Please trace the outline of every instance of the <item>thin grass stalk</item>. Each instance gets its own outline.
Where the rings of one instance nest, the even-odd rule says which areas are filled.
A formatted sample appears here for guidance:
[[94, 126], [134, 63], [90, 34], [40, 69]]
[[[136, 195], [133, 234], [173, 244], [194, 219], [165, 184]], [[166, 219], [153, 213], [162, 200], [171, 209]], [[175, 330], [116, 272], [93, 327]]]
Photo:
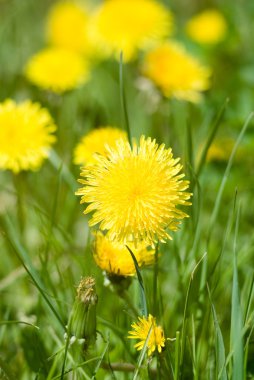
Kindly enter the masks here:
[[239, 134], [236, 142], [231, 153], [226, 169], [224, 173], [220, 187], [216, 198], [215, 203], [210, 221], [209, 228], [208, 226], [207, 243], [207, 247], [208, 247], [210, 240], [213, 228], [218, 215], [219, 210], [222, 198], [222, 194], [223, 194], [226, 183], [231, 169], [236, 152], [241, 141], [248, 127], [250, 122], [254, 116], [254, 112], [252, 112], [248, 117], [245, 122]]
[[155, 251], [155, 261], [153, 271], [153, 315], [155, 315], [157, 310], [157, 295], [158, 277], [159, 267], [158, 263], [158, 259], [159, 243], [157, 243]]
[[184, 308], [183, 321], [182, 326], [181, 346], [180, 366], [180, 380], [182, 377], [182, 369], [185, 352], [185, 347], [186, 341], [185, 343], [186, 338], [187, 318], [187, 312], [189, 301], [189, 296], [193, 281], [194, 275], [200, 264], [205, 258], [207, 254], [206, 251], [204, 254], [195, 266], [191, 274], [191, 275], [188, 286], [187, 291]]
[[132, 148], [132, 138], [131, 133], [129, 120], [127, 108], [126, 98], [124, 88], [123, 68], [123, 54], [122, 50], [120, 54], [119, 69], [119, 74], [120, 94], [121, 104], [123, 115], [124, 123], [128, 138], [129, 143]]
[[131, 255], [132, 258], [135, 266], [136, 271], [139, 284], [140, 293], [141, 309], [141, 315], [147, 317], [148, 313], [147, 308], [147, 304], [145, 291], [143, 279], [141, 273], [139, 269], [138, 263], [134, 254], [128, 246], [126, 244], [126, 247]]
[[151, 323], [151, 325], [147, 335], [144, 345], [141, 351], [139, 356], [136, 370], [133, 377], [133, 380], [137, 380], [139, 378], [137, 377], [141, 368], [142, 364], [143, 361], [146, 353], [147, 347], [153, 327]]
[[230, 341], [233, 352], [232, 373], [232, 380], [244, 380], [244, 375], [243, 371], [244, 369], [244, 358], [243, 343], [242, 332], [243, 328], [242, 315], [240, 300], [237, 264], [237, 239], [239, 226], [240, 212], [240, 207], [238, 207], [236, 218], [234, 239], [233, 254], [233, 278], [232, 297], [231, 320]]
[[180, 335], [180, 331], [177, 331], [176, 333], [175, 350], [175, 357], [174, 374], [174, 380], [179, 380], [180, 371], [180, 367], [181, 359], [180, 360], [181, 354], [181, 344]]
[[201, 154], [201, 157], [197, 167], [196, 174], [197, 178], [199, 177], [204, 166], [209, 148], [215, 137], [219, 127], [222, 121], [227, 107], [230, 99], [226, 99], [216, 118], [213, 126], [211, 130], [205, 145]]

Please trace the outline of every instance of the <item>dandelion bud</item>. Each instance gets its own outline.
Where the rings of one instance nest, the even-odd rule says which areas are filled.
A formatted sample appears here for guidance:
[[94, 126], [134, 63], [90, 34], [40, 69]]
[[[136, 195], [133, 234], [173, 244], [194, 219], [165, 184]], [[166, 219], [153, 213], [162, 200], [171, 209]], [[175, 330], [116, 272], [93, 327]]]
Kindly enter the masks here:
[[[71, 338], [73, 343], [72, 345], [74, 352], [81, 355], [87, 350], [89, 346], [95, 342], [96, 338], [96, 306], [98, 298], [95, 289], [95, 279], [92, 277], [86, 277], [82, 278], [77, 289], [77, 295], [73, 307], [71, 314], [70, 319], [68, 326], [69, 337], [71, 343]], [[73, 336], [77, 339], [72, 339]]]

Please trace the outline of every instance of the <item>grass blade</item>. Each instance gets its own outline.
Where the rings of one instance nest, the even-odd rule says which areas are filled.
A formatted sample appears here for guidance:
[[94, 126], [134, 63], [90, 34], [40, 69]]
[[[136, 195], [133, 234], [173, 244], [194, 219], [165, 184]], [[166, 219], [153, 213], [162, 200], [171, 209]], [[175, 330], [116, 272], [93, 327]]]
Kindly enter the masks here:
[[[9, 243], [16, 255], [21, 264], [22, 265], [34, 284], [56, 318], [65, 331], [66, 327], [64, 322], [59, 314], [48, 298], [43, 288], [41, 280], [32, 264], [31, 260], [28, 254], [24, 248], [21, 244], [16, 238], [11, 221], [6, 215], [5, 219], [5, 223], [7, 227], [6, 230], [10, 233], [5, 235]], [[27, 261], [28, 263], [30, 270], [26, 264]]]
[[174, 376], [174, 380], [178, 380], [179, 379], [180, 369], [180, 337], [180, 333], [178, 330], [176, 333], [175, 350], [175, 359]]
[[227, 98], [217, 116], [213, 126], [211, 130], [206, 143], [201, 154], [201, 157], [197, 167], [196, 174], [197, 177], [201, 176], [200, 175], [206, 160], [206, 157], [210, 146], [217, 132], [226, 110], [229, 100]]
[[119, 74], [120, 92], [120, 96], [122, 109], [123, 111], [125, 128], [127, 132], [128, 139], [131, 147], [132, 147], [132, 141], [131, 136], [130, 127], [127, 109], [126, 99], [124, 89], [123, 70], [123, 52], [121, 51], [120, 55], [119, 70]]
[[244, 370], [244, 355], [243, 344], [242, 331], [243, 329], [242, 314], [240, 302], [239, 287], [238, 278], [237, 261], [236, 242], [238, 230], [239, 220], [239, 209], [238, 209], [236, 221], [235, 235], [234, 246], [233, 271], [232, 303], [231, 308], [231, 348], [233, 352], [232, 380], [244, 380], [243, 368]]
[[137, 377], [141, 368], [147, 348], [148, 343], [150, 338], [150, 336], [152, 332], [152, 323], [149, 330], [149, 331], [146, 338], [145, 342], [138, 359], [138, 363], [137, 368], [134, 374], [133, 379], [133, 380], [137, 380]]
[[182, 367], [184, 358], [185, 350], [186, 329], [187, 325], [187, 312], [189, 301], [189, 297], [193, 281], [194, 275], [196, 271], [201, 263], [206, 257], [207, 256], [207, 252], [205, 252], [203, 256], [201, 258], [197, 263], [192, 271], [188, 286], [185, 302], [184, 310], [182, 327], [181, 342], [181, 347], [180, 366], [180, 370]]
[[145, 290], [143, 281], [141, 273], [135, 256], [131, 250], [127, 245], [126, 247], [131, 255], [135, 266], [136, 271], [140, 289], [141, 310], [141, 315], [147, 317], [148, 313], [147, 310], [147, 306]]
[[229, 174], [232, 166], [235, 155], [239, 145], [248, 127], [250, 122], [254, 115], [253, 111], [248, 117], [245, 122], [239, 134], [236, 142], [231, 153], [223, 178], [215, 201], [215, 205], [212, 214], [210, 221], [210, 224], [208, 228], [207, 243], [207, 247], [209, 244], [210, 240], [214, 224], [215, 224], [221, 204], [222, 196]]
[[208, 284], [207, 285], [208, 293], [211, 306], [214, 323], [215, 331], [215, 344], [216, 364], [215, 375], [217, 380], [226, 380], [228, 379], [226, 369], [226, 362], [225, 349], [224, 342], [221, 330], [219, 324], [217, 316], [216, 310], [212, 302], [211, 296]]

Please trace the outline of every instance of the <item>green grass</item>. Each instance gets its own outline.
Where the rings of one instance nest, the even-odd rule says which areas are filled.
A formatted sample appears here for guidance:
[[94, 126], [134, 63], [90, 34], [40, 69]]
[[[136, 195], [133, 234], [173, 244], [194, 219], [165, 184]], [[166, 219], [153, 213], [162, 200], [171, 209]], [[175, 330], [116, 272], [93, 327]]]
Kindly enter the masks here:
[[[187, 40], [190, 48], [210, 64], [214, 71], [212, 88], [206, 93], [202, 102], [198, 105], [161, 98], [157, 108], [149, 109], [149, 94], [140, 91], [135, 84], [138, 73], [136, 62], [120, 66], [118, 62], [109, 61], [98, 64], [93, 70], [90, 82], [84, 86], [63, 96], [49, 95], [28, 83], [21, 72], [29, 56], [44, 45], [43, 34], [44, 20], [52, 1], [16, 0], [0, 0], [0, 102], [9, 97], [20, 100], [30, 97], [49, 109], [58, 127], [57, 142], [49, 159], [39, 171], [22, 173], [16, 176], [9, 172], [1, 171], [0, 177], [0, 379], [13, 380], [48, 379], [109, 379], [126, 380], [130, 379], [189, 380], [218, 379], [247, 380], [254, 379], [254, 319], [253, 296], [254, 273], [253, 264], [254, 252], [253, 217], [254, 203], [253, 156], [254, 138], [253, 129], [254, 91], [252, 46], [254, 7], [251, 1], [243, 5], [240, 1], [211, 2], [213, 6], [219, 6], [227, 16], [231, 27], [227, 40], [216, 49], [204, 51]], [[108, 124], [129, 128], [129, 135], [137, 137], [144, 133], [172, 147], [175, 157], [181, 157], [193, 194], [189, 218], [184, 220], [179, 231], [173, 234], [173, 240], [159, 246], [155, 267], [138, 271], [138, 276], [120, 284], [105, 285], [104, 276], [92, 259], [92, 238], [78, 198], [74, 194], [78, 187], [79, 168], [72, 164], [72, 151], [80, 137], [95, 126]], [[81, 358], [72, 350], [68, 328], [79, 282], [84, 276], [93, 276], [96, 280], [97, 303], [96, 308], [96, 341]], [[132, 340], [126, 339], [132, 324], [145, 311], [154, 315], [169, 339], [163, 352], [148, 360], [145, 347], [140, 353], [136, 351]], [[210, 145], [218, 138], [227, 135], [234, 138], [235, 144], [227, 162], [207, 162], [206, 157]], [[194, 4], [178, 1], [171, 6], [181, 23], [195, 11]], [[179, 29], [178, 38], [186, 39]]]

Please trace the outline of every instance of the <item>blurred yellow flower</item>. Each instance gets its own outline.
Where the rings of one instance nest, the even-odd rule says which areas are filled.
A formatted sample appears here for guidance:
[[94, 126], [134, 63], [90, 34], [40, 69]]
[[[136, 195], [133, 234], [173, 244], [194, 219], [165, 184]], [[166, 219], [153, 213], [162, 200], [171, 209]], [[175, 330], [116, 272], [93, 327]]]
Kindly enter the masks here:
[[74, 52], [57, 48], [46, 48], [35, 55], [29, 60], [25, 68], [25, 74], [30, 81], [43, 89], [50, 90], [56, 93], [61, 93], [65, 91], [73, 89], [87, 81], [89, 77], [89, 70], [87, 64], [81, 56]]
[[89, 163], [96, 162], [93, 154], [98, 153], [102, 155], [106, 155], [106, 144], [112, 147], [116, 147], [116, 141], [121, 138], [123, 138], [127, 140], [127, 136], [125, 131], [112, 127], [108, 126], [106, 127], [101, 127], [93, 130], [83, 137], [80, 142], [76, 147], [74, 151], [74, 163], [78, 165], [85, 165]]
[[219, 42], [224, 39], [226, 32], [227, 26], [226, 21], [224, 17], [220, 12], [216, 10], [208, 9], [196, 15], [187, 23], [186, 28], [187, 34], [195, 41], [202, 44], [214, 44]]
[[89, 34], [89, 12], [79, 3], [71, 1], [61, 1], [53, 5], [48, 16], [47, 29], [48, 40], [51, 45], [61, 48], [72, 50], [81, 53], [90, 54], [91, 50]]
[[159, 146], [154, 139], [142, 137], [138, 146], [135, 142], [132, 149], [128, 142], [122, 139], [117, 141], [115, 148], [106, 147], [107, 157], [97, 155], [95, 164], [82, 168], [80, 183], [84, 185], [76, 194], [82, 196], [81, 203], [89, 203], [84, 213], [94, 212], [89, 224], [91, 226], [98, 224], [100, 229], [107, 232], [108, 239], [125, 244], [132, 242], [136, 245], [141, 242], [148, 245], [153, 245], [158, 240], [163, 241], [171, 237], [165, 229], [176, 230], [180, 220], [188, 216], [176, 207], [179, 205], [189, 205], [188, 200], [191, 194], [184, 191], [188, 188], [189, 182], [182, 180], [185, 174], [180, 174], [182, 167], [179, 163], [179, 159], [173, 159], [172, 149], [166, 149], [164, 144]]
[[0, 168], [5, 170], [9, 169], [16, 173], [22, 170], [35, 170], [39, 168], [46, 157], [48, 157], [50, 147], [55, 141], [55, 136], [51, 134], [56, 130], [53, 120], [47, 110], [43, 108], [37, 103], [33, 103], [29, 100], [24, 101], [18, 105], [14, 100], [9, 99], [0, 104]]
[[225, 138], [220, 138], [214, 141], [210, 147], [207, 153], [206, 159], [208, 162], [215, 161], [227, 161], [229, 158], [235, 143], [235, 142], [232, 138], [228, 138], [224, 137]]
[[147, 347], [149, 356], [153, 354], [153, 352], [157, 349], [160, 354], [164, 346], [165, 348], [165, 339], [163, 330], [161, 326], [157, 326], [155, 316], [154, 318], [150, 313], [148, 317], [138, 317], [139, 321], [137, 323], [133, 323], [131, 326], [133, 330], [129, 332], [128, 339], [137, 339], [140, 341], [134, 347], [138, 350], [142, 350], [146, 343]]
[[208, 68], [204, 67], [193, 57], [186, 52], [183, 46], [174, 42], [166, 42], [161, 44], [146, 54], [143, 65], [142, 72], [148, 77], [158, 86], [166, 97], [172, 97], [193, 102], [198, 102], [201, 98], [200, 92], [208, 89], [210, 85], [209, 81], [210, 71]]
[[133, 59], [138, 50], [146, 48], [155, 42], [167, 36], [171, 33], [172, 25], [172, 17], [170, 11], [161, 4], [153, 0], [110, 0], [103, 2], [94, 15], [92, 24], [94, 37], [105, 51], [108, 54], [114, 54], [118, 59], [120, 55], [120, 51], [123, 51], [123, 55], [125, 60]]
[[[136, 274], [135, 266], [132, 258], [128, 250], [125, 245], [111, 241], [105, 236], [101, 232], [97, 232], [95, 238], [93, 255], [96, 263], [101, 269], [106, 271], [109, 275], [124, 276], [131, 276]], [[147, 249], [146, 245], [140, 244], [136, 249], [131, 243], [129, 247], [134, 254], [136, 259], [139, 266], [140, 267], [153, 264], [155, 260], [155, 251]]]

